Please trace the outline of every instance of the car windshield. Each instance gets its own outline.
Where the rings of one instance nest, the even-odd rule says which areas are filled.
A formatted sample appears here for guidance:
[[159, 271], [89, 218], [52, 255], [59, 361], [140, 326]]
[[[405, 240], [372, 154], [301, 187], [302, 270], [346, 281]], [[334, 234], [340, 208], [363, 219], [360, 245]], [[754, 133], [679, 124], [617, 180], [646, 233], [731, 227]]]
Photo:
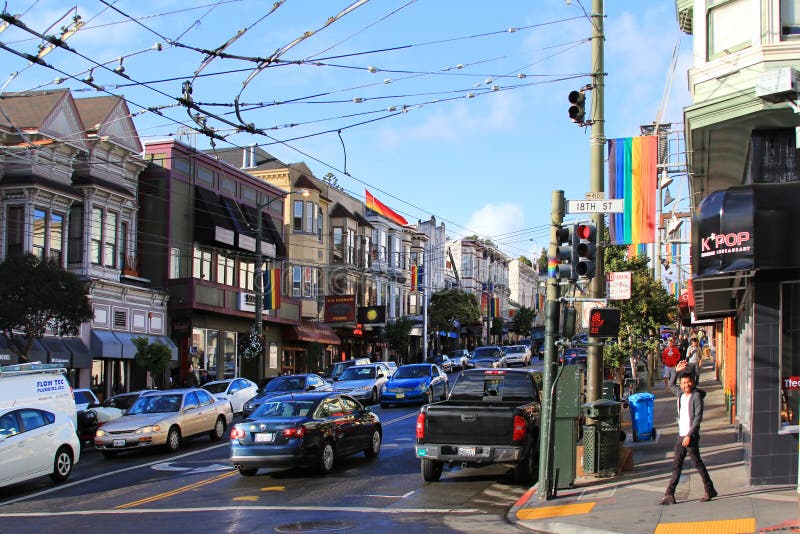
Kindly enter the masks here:
[[94, 399], [90, 393], [86, 391], [74, 391], [74, 399], [77, 404], [86, 404], [94, 402]]
[[484, 358], [486, 357], [499, 358], [502, 354], [500, 349], [496, 347], [480, 347], [476, 348], [473, 354], [473, 358]]
[[403, 366], [398, 369], [393, 376], [394, 379], [417, 378], [422, 378], [430, 376], [430, 368], [426, 366]]
[[213, 394], [225, 393], [228, 387], [229, 382], [216, 382], [210, 383], [201, 386], [206, 390]]
[[363, 380], [374, 379], [376, 374], [374, 367], [350, 367], [342, 373], [339, 379], [340, 381], [353, 380]]
[[103, 402], [102, 406], [107, 407], [115, 408], [119, 409], [124, 410], [128, 409], [137, 398], [137, 395], [120, 395], [118, 396], [112, 397]]
[[265, 389], [266, 392], [300, 391], [305, 389], [305, 379], [302, 377], [286, 377], [284, 378], [276, 378], [268, 383]]
[[314, 405], [314, 401], [301, 401], [289, 400], [287, 401], [269, 401], [262, 404], [250, 415], [250, 419], [258, 418], [297, 417], [302, 417], [306, 416], [313, 411]]
[[182, 395], [178, 394], [165, 394], [163, 395], [148, 395], [140, 397], [128, 410], [125, 414], [129, 415], [158, 413], [171, 413], [178, 412], [180, 408], [182, 399]]

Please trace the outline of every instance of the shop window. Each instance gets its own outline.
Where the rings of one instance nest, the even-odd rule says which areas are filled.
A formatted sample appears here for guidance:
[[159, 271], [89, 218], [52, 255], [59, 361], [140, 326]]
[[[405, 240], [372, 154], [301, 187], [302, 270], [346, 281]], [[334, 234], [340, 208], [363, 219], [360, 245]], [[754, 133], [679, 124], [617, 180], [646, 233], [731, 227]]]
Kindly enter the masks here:
[[780, 330], [781, 334], [780, 345], [780, 397], [778, 405], [780, 426], [781, 430], [797, 432], [800, 428], [798, 417], [800, 413], [800, 281], [781, 283]]

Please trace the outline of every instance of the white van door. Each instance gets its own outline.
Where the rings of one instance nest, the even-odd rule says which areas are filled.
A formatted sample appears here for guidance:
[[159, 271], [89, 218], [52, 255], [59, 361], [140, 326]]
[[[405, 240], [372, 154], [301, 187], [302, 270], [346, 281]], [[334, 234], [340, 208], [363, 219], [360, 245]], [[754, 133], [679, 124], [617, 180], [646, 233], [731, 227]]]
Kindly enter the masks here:
[[19, 409], [18, 414], [22, 424], [23, 434], [25, 441], [26, 460], [32, 473], [52, 470], [56, 445], [56, 426], [46, 420], [44, 412], [34, 409]]
[[30, 471], [27, 460], [26, 440], [17, 417], [17, 410], [4, 414], [0, 419], [0, 484], [4, 485], [27, 475]]

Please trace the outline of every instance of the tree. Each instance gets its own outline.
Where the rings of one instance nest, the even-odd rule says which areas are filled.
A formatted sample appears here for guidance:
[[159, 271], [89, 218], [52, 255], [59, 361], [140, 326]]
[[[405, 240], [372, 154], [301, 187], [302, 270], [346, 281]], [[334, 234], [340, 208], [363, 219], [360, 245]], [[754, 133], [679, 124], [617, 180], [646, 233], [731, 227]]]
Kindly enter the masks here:
[[409, 335], [413, 325], [412, 321], [406, 317], [401, 317], [394, 321], [386, 324], [384, 335], [387, 342], [392, 349], [395, 350], [401, 362], [408, 361], [410, 344], [409, 339]]
[[144, 337], [136, 337], [131, 340], [137, 350], [134, 359], [136, 365], [146, 370], [157, 387], [163, 386], [163, 378], [164, 372], [167, 368], [171, 359], [171, 351], [167, 346], [161, 343], [150, 343], [148, 339]]
[[530, 259], [524, 256], [519, 256], [518, 259], [520, 262], [530, 267], [532, 267], [532, 263]]
[[502, 339], [505, 324], [505, 320], [501, 317], [493, 317], [491, 327], [490, 334], [496, 337], [500, 337]]
[[656, 353], [658, 346], [657, 336], [653, 335], [661, 325], [671, 323], [678, 303], [650, 273], [647, 256], [639, 256], [630, 259], [626, 257], [628, 247], [610, 246], [605, 248], [605, 272], [632, 271], [631, 298], [627, 300], [613, 301], [613, 307], [620, 309], [620, 332], [616, 343], [606, 345], [603, 352], [604, 364], [608, 367], [616, 370], [617, 380], [622, 385], [624, 365], [632, 355], [652, 355]]
[[92, 320], [93, 314], [87, 295], [87, 283], [74, 274], [63, 269], [53, 260], [44, 260], [31, 254], [10, 256], [0, 266], [0, 330], [11, 340], [11, 348], [24, 363], [36, 337], [40, 340], [49, 329], [58, 336], [77, 335], [82, 323]]
[[480, 309], [476, 295], [457, 289], [446, 289], [435, 293], [431, 297], [428, 312], [428, 317], [432, 330], [452, 331], [456, 328], [456, 324], [463, 325], [470, 325], [480, 320]]
[[521, 336], [526, 337], [530, 335], [536, 314], [536, 310], [523, 306], [515, 313], [513, 324], [514, 324], [513, 331]]
[[537, 262], [539, 273], [546, 273], [547, 271], [548, 258], [547, 257], [547, 252], [545, 248], [542, 248], [538, 259], [537, 258]]

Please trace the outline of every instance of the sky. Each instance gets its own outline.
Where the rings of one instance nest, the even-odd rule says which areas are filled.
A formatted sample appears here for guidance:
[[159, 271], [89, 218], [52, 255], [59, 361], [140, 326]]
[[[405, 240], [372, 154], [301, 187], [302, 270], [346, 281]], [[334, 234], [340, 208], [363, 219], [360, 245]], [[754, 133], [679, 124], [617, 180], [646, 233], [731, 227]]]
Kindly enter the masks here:
[[[451, 238], [475, 234], [493, 240], [507, 255], [535, 257], [547, 245], [551, 192], [560, 188], [568, 199], [582, 199], [589, 189], [590, 129], [569, 122], [567, 94], [590, 83], [591, 59], [591, 0], [496, 0], [488, 3], [457, 0], [288, 0], [273, 3], [255, 0], [81, 0], [75, 2], [8, 0], [5, 11], [16, 16], [30, 31], [12, 25], [0, 34], [0, 92], [71, 88], [75, 97], [120, 95], [126, 98], [142, 142], [173, 137], [201, 149], [258, 145], [285, 163], [305, 162], [319, 179], [331, 172], [344, 190], [363, 201], [365, 189], [411, 222], [437, 217]], [[639, 126], [660, 120], [682, 130], [682, 109], [691, 103], [686, 74], [691, 62], [691, 37], [678, 31], [674, 0], [608, 0], [605, 7], [605, 133], [607, 138], [639, 136]], [[41, 59], [49, 65], [32, 65], [18, 54], [36, 54], [42, 42], [34, 33], [60, 36], [78, 14], [85, 25], [65, 41], [71, 50], [55, 49]], [[178, 102], [183, 95], [192, 98], [192, 110]], [[675, 49], [679, 50], [674, 70], [671, 66]]]

